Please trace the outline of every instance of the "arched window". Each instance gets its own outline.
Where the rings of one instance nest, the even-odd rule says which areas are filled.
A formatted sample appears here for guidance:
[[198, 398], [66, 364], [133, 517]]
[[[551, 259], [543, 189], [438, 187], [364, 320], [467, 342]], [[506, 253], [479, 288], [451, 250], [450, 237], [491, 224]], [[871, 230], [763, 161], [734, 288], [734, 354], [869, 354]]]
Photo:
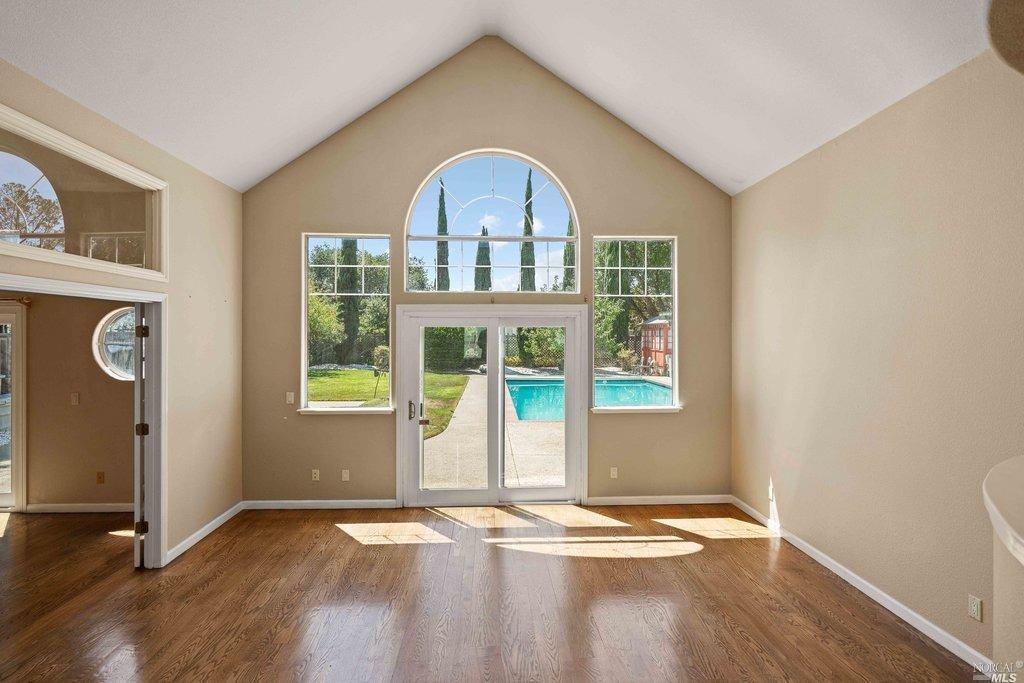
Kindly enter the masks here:
[[406, 291], [578, 292], [577, 231], [573, 210], [560, 183], [540, 164], [508, 151], [482, 151], [461, 155], [443, 165], [422, 185], [412, 205], [407, 222]]
[[35, 165], [16, 155], [0, 151], [0, 241], [28, 245], [61, 252], [65, 251], [64, 218], [58, 198], [49, 180]]

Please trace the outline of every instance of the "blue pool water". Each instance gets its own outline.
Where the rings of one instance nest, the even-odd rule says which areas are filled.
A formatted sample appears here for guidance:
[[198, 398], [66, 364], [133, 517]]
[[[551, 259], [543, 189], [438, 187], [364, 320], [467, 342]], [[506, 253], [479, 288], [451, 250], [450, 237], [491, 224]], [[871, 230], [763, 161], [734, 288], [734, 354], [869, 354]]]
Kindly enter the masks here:
[[[555, 421], [564, 419], [564, 379], [514, 379], [508, 378], [506, 383], [519, 420], [538, 420]], [[651, 381], [638, 378], [634, 379], [595, 379], [594, 402], [596, 407], [647, 406], [663, 406], [672, 404], [672, 393], [670, 388]]]

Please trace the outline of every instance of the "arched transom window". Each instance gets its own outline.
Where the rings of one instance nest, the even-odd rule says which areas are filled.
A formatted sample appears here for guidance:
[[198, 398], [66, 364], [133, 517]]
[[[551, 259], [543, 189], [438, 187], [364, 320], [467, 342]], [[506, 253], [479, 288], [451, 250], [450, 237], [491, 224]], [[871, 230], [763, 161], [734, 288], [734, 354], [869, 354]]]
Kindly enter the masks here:
[[442, 166], [421, 188], [411, 209], [407, 227], [407, 252], [406, 291], [578, 292], [577, 233], [572, 209], [559, 182], [539, 164], [507, 152], [482, 152], [464, 155]]

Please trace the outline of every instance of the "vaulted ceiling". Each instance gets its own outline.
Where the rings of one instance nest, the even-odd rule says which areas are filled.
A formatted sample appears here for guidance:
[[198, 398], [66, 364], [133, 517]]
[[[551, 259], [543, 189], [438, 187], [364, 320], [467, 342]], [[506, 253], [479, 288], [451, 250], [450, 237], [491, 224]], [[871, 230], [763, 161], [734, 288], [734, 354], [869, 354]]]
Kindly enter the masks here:
[[327, 0], [172, 2], [160, 0], [4, 2], [0, 34], [0, 57], [237, 190], [247, 189], [484, 34], [497, 34], [730, 194], [742, 190], [986, 49], [985, 0], [416, 0], [332, 1]]

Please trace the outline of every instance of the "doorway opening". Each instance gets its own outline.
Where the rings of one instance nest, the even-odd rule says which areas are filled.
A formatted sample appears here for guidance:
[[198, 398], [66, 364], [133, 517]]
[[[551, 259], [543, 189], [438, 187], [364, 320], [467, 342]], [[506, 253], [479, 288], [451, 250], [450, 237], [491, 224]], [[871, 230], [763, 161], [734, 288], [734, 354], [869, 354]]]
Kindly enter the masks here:
[[13, 531], [19, 514], [59, 513], [89, 515], [114, 529], [112, 535], [124, 538], [126, 560], [141, 568], [161, 566], [164, 544], [160, 483], [162, 436], [161, 355], [163, 294], [0, 274], [0, 513]]
[[399, 397], [398, 435], [399, 499], [405, 506], [471, 505], [532, 501], [578, 501], [582, 498], [583, 428], [587, 397], [585, 335], [586, 306], [569, 305], [535, 306], [519, 305], [399, 305]]

